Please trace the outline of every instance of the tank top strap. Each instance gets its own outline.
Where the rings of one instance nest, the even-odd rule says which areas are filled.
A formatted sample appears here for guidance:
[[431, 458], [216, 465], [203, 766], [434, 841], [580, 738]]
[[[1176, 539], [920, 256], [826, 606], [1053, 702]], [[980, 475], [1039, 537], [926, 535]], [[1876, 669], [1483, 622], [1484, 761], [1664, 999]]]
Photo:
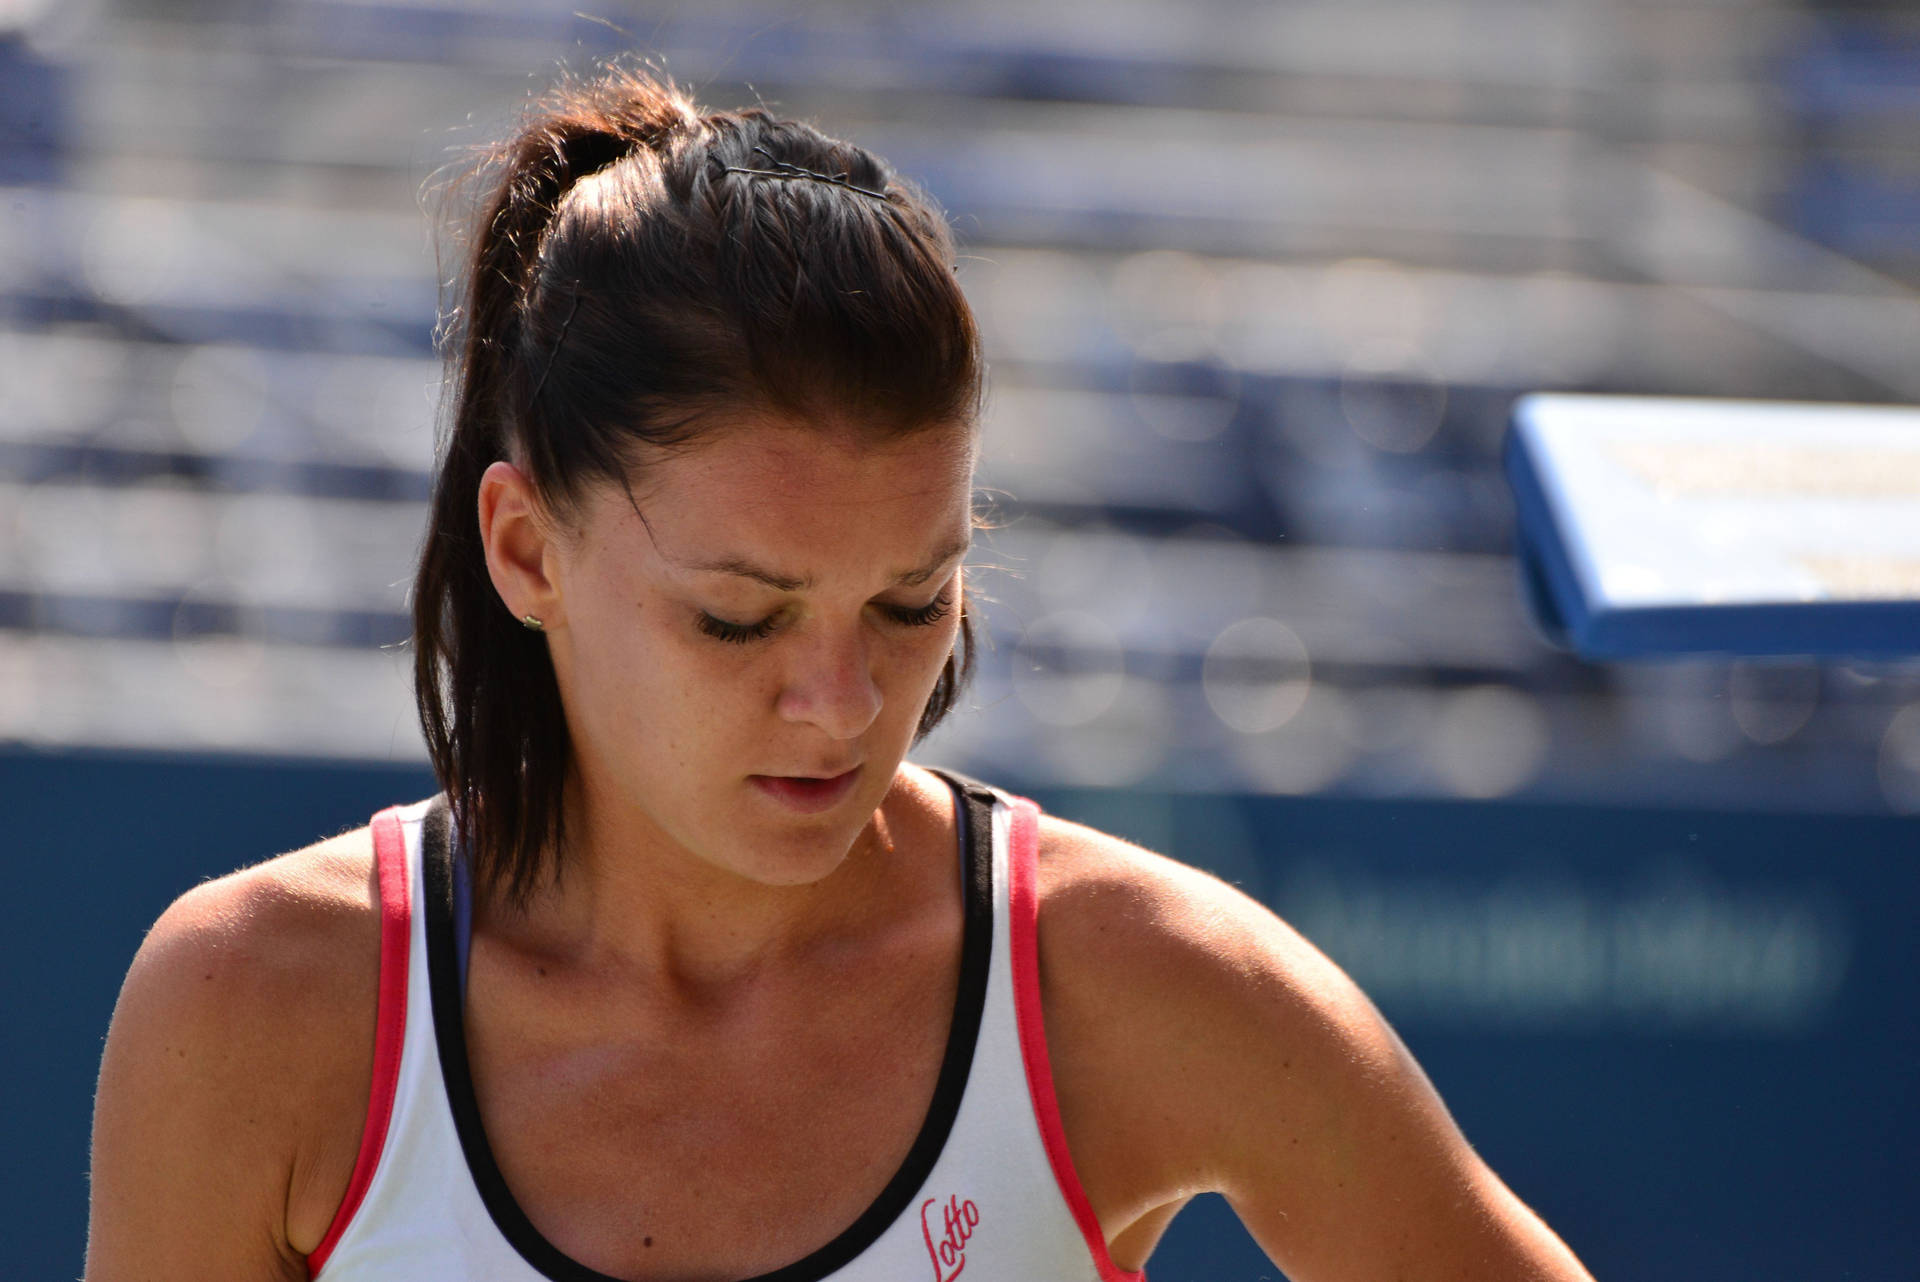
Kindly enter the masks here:
[[453, 941], [459, 990], [463, 996], [466, 992], [472, 929], [472, 880], [467, 843], [458, 823], [450, 823], [449, 834]]

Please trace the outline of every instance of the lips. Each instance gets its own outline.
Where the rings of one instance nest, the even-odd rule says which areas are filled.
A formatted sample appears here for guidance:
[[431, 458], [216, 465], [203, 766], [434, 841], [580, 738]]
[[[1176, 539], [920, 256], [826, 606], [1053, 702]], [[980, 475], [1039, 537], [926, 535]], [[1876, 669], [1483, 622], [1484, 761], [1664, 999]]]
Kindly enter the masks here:
[[860, 766], [828, 778], [796, 776], [752, 775], [748, 780], [763, 794], [793, 810], [802, 813], [817, 813], [831, 808], [847, 796], [860, 773]]

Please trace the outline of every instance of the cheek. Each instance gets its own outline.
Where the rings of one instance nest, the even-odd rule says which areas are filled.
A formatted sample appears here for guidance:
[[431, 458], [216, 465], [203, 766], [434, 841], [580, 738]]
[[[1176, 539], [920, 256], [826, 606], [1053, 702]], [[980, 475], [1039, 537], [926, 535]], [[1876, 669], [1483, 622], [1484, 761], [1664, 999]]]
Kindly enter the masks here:
[[960, 613], [956, 611], [941, 622], [941, 626], [928, 630], [938, 634], [930, 641], [931, 665], [936, 673], [943, 667], [948, 656], [954, 653], [959, 642], [961, 628]]
[[590, 592], [577, 592], [569, 608], [567, 639], [556, 651], [556, 672], [562, 680], [570, 715], [582, 721], [588, 739], [627, 758], [651, 745], [674, 750], [686, 741], [689, 723], [696, 720], [683, 706], [693, 702], [704, 681], [701, 672], [690, 670], [668, 632], [666, 611], [660, 603], [643, 598], [631, 585], [595, 581]]
[[960, 628], [957, 614], [934, 626], [918, 630], [896, 650], [895, 670], [900, 679], [900, 697], [891, 701], [903, 705], [895, 710], [898, 714], [916, 720], [958, 641]]

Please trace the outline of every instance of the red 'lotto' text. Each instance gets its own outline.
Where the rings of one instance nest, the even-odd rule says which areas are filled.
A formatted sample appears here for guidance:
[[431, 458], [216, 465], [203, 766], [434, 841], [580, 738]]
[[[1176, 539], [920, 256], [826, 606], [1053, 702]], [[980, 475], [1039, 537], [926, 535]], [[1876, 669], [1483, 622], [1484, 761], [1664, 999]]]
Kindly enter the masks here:
[[949, 1197], [943, 1207], [936, 1198], [928, 1198], [921, 1207], [923, 1234], [935, 1272], [935, 1282], [951, 1282], [960, 1275], [965, 1266], [965, 1247], [980, 1219], [977, 1207], [971, 1200], [962, 1200], [957, 1194]]

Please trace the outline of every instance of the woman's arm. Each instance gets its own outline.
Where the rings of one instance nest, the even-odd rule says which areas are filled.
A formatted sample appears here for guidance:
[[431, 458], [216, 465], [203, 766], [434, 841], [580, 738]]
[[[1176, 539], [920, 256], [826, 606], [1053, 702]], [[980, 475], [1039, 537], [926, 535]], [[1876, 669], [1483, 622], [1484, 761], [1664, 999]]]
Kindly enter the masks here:
[[353, 835], [203, 885], [178, 899], [149, 931], [124, 982], [107, 1039], [95, 1103], [87, 1282], [305, 1278], [305, 1255], [322, 1237], [351, 1175], [370, 1082], [378, 958], [378, 920], [372, 908], [369, 861], [356, 865]]
[[1474, 1153], [1404, 1045], [1345, 974], [1265, 908], [1209, 876], [1080, 826], [1049, 819], [1043, 824], [1040, 941], [1044, 1012], [1064, 1123], [1083, 1183], [1124, 1268], [1151, 1248], [1132, 1227], [1165, 1219], [1154, 1212], [1204, 1191], [1222, 1192], [1269, 1256], [1296, 1282], [1387, 1282], [1391, 1279], [1591, 1280], [1574, 1256]]

